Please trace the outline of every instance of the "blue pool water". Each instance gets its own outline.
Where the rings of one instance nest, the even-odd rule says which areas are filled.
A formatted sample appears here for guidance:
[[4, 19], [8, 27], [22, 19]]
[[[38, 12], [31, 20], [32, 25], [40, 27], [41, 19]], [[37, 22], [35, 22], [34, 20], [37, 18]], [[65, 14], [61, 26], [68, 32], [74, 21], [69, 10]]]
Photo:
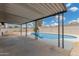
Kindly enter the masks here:
[[[42, 33], [36, 33], [36, 36], [41, 39], [46, 39], [44, 40], [49, 39], [58, 39], [58, 34], [54, 34]], [[64, 35], [64, 39], [72, 39], [77, 38], [77, 37], [69, 35]], [[35, 36], [35, 33], [30, 33], [34, 36]], [[60, 35], [60, 38], [62, 38], [62, 35]]]

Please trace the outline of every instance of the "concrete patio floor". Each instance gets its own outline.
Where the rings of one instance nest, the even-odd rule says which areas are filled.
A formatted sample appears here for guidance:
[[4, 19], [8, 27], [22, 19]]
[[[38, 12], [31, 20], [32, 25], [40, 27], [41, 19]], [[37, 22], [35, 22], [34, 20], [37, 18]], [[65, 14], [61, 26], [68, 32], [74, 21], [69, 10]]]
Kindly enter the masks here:
[[57, 48], [59, 47], [49, 45], [44, 42], [43, 42], [40, 40], [36, 40], [24, 37], [18, 37], [12, 36], [14, 37], [10, 36], [11, 37], [7, 36], [5, 37], [0, 37], [0, 55], [5, 56], [68, 56], [70, 53], [70, 51], [65, 50], [61, 48]]

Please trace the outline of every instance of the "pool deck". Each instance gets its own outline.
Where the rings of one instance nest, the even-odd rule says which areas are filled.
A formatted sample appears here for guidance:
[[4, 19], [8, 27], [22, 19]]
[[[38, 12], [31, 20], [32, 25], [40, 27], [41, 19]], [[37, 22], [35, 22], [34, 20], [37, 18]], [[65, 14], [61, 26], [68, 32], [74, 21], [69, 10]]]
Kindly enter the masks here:
[[11, 56], [66, 56], [70, 55], [70, 51], [60, 48], [59, 48], [55, 46], [49, 45], [46, 43], [40, 40], [30, 39], [32, 38], [20, 37], [11, 36], [7, 36], [5, 37], [0, 37], [0, 55], [5, 56], [5, 55], [8, 56], [6, 55]]
[[[66, 50], [70, 50], [70, 53], [69, 54], [70, 56], [79, 56], [79, 35], [76, 35], [76, 34], [68, 34], [68, 33], [65, 33], [65, 35], [71, 35], [71, 36], [74, 36], [77, 37], [77, 39], [67, 39], [65, 40], [64, 45], [65, 46], [64, 49], [66, 49]], [[41, 40], [44, 41], [46, 43], [50, 44], [51, 45], [57, 46], [57, 44], [58, 42], [57, 42], [58, 40]], [[62, 43], [59, 43], [62, 44]], [[61, 41], [60, 41], [61, 42]]]
[[79, 42], [74, 42], [74, 44], [73, 42], [74, 46], [71, 50], [71, 54], [69, 55], [74, 56], [79, 56]]
[[73, 40], [69, 40], [67, 41], [71, 41], [73, 46], [70, 53], [70, 56], [79, 56], [79, 35], [74, 34], [70, 34], [66, 33], [66, 34], [71, 35], [77, 37], [77, 39]]
[[[0, 55], [4, 55], [5, 57], [5, 55], [12, 56], [18, 56], [18, 55], [22, 56], [20, 55], [25, 56], [71, 56], [69, 55], [74, 56], [79, 56], [79, 50], [78, 52], [79, 48], [79, 41], [78, 37], [75, 41], [73, 40], [67, 39], [69, 40], [65, 40], [65, 49], [59, 48], [57, 46], [57, 41], [59, 40], [47, 40], [49, 41], [45, 40], [47, 41], [42, 40], [38, 40], [32, 39], [34, 38], [30, 36], [31, 31], [30, 33], [29, 31], [28, 35], [29, 37], [28, 38], [24, 37], [25, 36], [19, 37], [20, 36], [16, 35], [17, 36], [13, 35], [0, 37]], [[69, 34], [70, 35], [74, 36], [79, 37], [79, 35]], [[68, 35], [68, 34], [69, 33], [65, 34]]]

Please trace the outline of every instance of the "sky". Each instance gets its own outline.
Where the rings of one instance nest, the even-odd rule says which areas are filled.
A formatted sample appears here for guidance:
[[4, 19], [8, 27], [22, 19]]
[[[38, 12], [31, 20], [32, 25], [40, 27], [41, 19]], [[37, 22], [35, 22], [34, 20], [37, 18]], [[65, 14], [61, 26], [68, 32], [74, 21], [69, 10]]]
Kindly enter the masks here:
[[[75, 22], [79, 23], [79, 3], [65, 3], [66, 8], [67, 6], [67, 11], [68, 12], [64, 13], [64, 21], [65, 25], [68, 24], [73, 23], [71, 22]], [[43, 25], [48, 26], [53, 26], [58, 25], [58, 23], [56, 17], [52, 17], [54, 16], [50, 17], [42, 20], [45, 20], [43, 21]]]

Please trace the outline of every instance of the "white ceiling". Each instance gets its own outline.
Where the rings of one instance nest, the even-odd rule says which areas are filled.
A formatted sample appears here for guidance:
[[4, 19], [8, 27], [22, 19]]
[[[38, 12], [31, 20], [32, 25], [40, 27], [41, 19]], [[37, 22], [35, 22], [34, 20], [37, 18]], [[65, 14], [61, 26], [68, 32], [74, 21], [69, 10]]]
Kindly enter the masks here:
[[49, 3], [35, 3], [37, 4], [33, 3], [7, 3], [9, 4], [5, 3], [7, 4], [0, 4], [0, 22], [14, 23], [19, 24], [20, 24], [31, 21], [44, 17], [58, 13], [65, 11], [66, 11], [66, 6], [65, 8], [64, 4], [58, 3], [51, 3], [53, 4]]

